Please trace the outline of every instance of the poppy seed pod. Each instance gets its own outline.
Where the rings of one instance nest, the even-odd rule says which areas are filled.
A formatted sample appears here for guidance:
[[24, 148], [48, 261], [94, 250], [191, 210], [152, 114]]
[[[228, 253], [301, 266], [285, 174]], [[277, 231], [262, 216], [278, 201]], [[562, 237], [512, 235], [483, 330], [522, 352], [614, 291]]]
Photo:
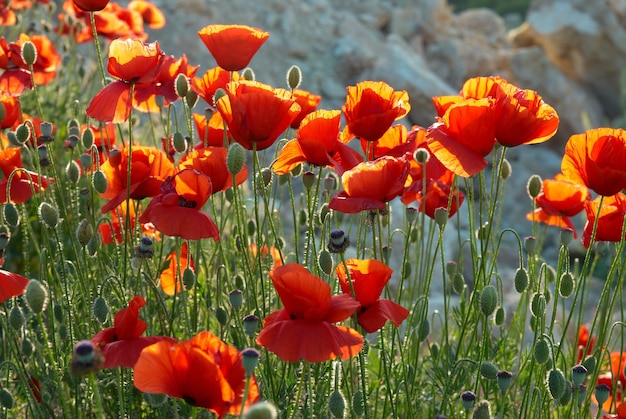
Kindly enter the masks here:
[[316, 177], [315, 173], [314, 173], [310, 171], [307, 171], [303, 173], [302, 177], [302, 181], [304, 186], [307, 191], [310, 191], [314, 184]]
[[337, 390], [336, 390], [331, 393], [328, 401], [328, 405], [329, 411], [334, 418], [344, 418], [346, 404], [344, 396]]
[[241, 309], [243, 302], [243, 292], [239, 289], [234, 289], [236, 290], [232, 290], [229, 294], [229, 300], [231, 305], [233, 309], [237, 310]]
[[504, 393], [508, 390], [513, 383], [513, 375], [510, 371], [502, 370], [497, 373], [496, 377], [498, 386], [499, 386], [501, 392]]
[[430, 157], [430, 153], [427, 149], [423, 148], [419, 148], [414, 152], [413, 156], [416, 161], [422, 165], [424, 165], [429, 161]]
[[345, 233], [343, 230], [333, 230], [330, 234], [330, 239], [327, 248], [330, 253], [342, 253], [349, 247], [350, 243], [349, 237]]
[[246, 348], [241, 351], [243, 365], [246, 372], [246, 377], [251, 377], [255, 369], [258, 364], [260, 356], [260, 352], [253, 348]]
[[476, 394], [471, 391], [465, 391], [461, 393], [461, 398], [463, 407], [466, 413], [470, 411], [471, 411], [475, 404], [476, 398]]
[[583, 383], [586, 377], [587, 373], [587, 368], [580, 364], [573, 367], [572, 368], [572, 381], [576, 387]]
[[434, 213], [434, 217], [435, 221], [440, 228], [444, 228], [446, 224], [448, 219], [449, 213], [447, 209], [442, 207], [440, 207], [435, 209]]
[[255, 336], [258, 329], [259, 322], [259, 318], [255, 315], [249, 315], [244, 317], [243, 321], [244, 331], [248, 337], [252, 338]]
[[288, 69], [286, 78], [287, 84], [292, 90], [296, 89], [300, 86], [302, 79], [302, 73], [300, 68], [296, 65], [293, 65]]
[[599, 406], [602, 406], [608, 399], [610, 395], [611, 390], [609, 386], [603, 383], [596, 385], [594, 393]]

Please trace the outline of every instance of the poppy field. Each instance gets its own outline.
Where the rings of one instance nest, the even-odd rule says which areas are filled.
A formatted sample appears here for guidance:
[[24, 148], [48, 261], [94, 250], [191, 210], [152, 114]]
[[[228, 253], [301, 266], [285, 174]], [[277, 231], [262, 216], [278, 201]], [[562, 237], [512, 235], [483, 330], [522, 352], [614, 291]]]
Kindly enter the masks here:
[[[527, 181], [526, 222], [534, 235], [525, 237], [501, 224], [508, 183], [516, 169], [506, 151], [519, 147], [538, 154], [559, 129], [559, 113], [534, 91], [489, 74], [467, 80], [457, 95], [433, 97], [432, 125], [423, 127], [407, 123], [411, 97], [387, 82], [367, 79], [346, 87], [345, 104], [339, 109], [321, 109], [321, 95], [305, 90], [307, 76], [295, 65], [286, 72], [284, 86], [272, 86], [257, 80], [250, 62], [271, 34], [260, 28], [230, 24], [193, 28], [217, 66], [208, 69], [165, 50], [144, 31], [166, 26], [165, 15], [150, 1], [66, 0], [59, 6], [48, 0], [0, 1], [0, 202], [0, 413], [3, 417], [378, 418], [626, 418], [625, 378], [624, 242], [626, 222], [626, 132], [616, 127], [590, 128], [567, 139], [559, 173], [546, 180], [534, 174]], [[504, 239], [513, 239], [516, 270], [510, 274], [499, 262]], [[555, 257], [544, 257], [544, 247], [551, 237], [558, 241]], [[599, 294], [590, 292], [593, 283], [602, 285]], [[578, 243], [584, 255], [571, 250]], [[448, 246], [451, 234], [457, 247]]]

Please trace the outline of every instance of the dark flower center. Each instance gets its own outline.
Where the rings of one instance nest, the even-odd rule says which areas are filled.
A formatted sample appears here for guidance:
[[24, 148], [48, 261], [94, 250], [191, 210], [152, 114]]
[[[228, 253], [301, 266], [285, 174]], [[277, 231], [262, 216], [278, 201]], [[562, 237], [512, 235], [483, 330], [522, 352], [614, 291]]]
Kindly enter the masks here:
[[194, 208], [197, 206], [197, 202], [192, 200], [188, 200], [185, 198], [181, 196], [179, 196], [179, 201], [178, 205], [181, 207], [188, 208]]

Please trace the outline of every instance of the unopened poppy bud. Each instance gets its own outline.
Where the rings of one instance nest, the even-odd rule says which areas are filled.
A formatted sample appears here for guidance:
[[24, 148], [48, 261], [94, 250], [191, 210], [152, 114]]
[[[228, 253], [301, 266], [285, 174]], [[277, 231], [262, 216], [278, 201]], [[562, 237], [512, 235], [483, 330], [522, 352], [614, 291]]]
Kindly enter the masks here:
[[302, 80], [302, 73], [300, 68], [296, 65], [292, 65], [287, 72], [286, 78], [287, 84], [291, 90], [297, 89], [300, 85]]
[[513, 375], [511, 372], [504, 370], [500, 370], [496, 375], [497, 383], [499, 388], [502, 393], [504, 393], [509, 389], [513, 382]]
[[83, 153], [79, 158], [81, 167], [85, 169], [90, 169], [93, 163], [93, 159], [92, 155], [87, 153]]
[[480, 301], [480, 309], [484, 316], [488, 316], [492, 314], [496, 308], [498, 304], [498, 297], [496, 288], [492, 285], [487, 285], [480, 294], [479, 303]]
[[575, 283], [573, 275], [569, 272], [564, 272], [561, 276], [560, 280], [559, 289], [559, 293], [562, 297], [567, 298], [572, 294], [574, 287]]
[[610, 395], [610, 387], [603, 383], [601, 384], [596, 385], [594, 394], [597, 402], [599, 406], [602, 406], [608, 399]]
[[434, 217], [435, 221], [440, 228], [446, 227], [445, 226], [448, 220], [449, 213], [447, 209], [443, 207], [439, 207], [435, 209], [434, 213]]
[[502, 163], [500, 175], [500, 179], [504, 180], [508, 179], [511, 175], [512, 174], [512, 170], [510, 162], [506, 159], [504, 159]]
[[535, 361], [539, 364], [545, 364], [549, 360], [550, 354], [550, 348], [549, 344], [547, 340], [543, 338], [539, 338], [535, 344], [533, 349], [534, 353]]
[[453, 290], [459, 295], [463, 293], [465, 286], [465, 282], [462, 273], [458, 272], [453, 275], [452, 280]]
[[421, 322], [419, 327], [418, 330], [418, 341], [421, 342], [425, 341], [426, 339], [430, 334], [430, 322], [428, 318], [424, 318]]
[[59, 212], [55, 207], [50, 204], [46, 202], [42, 202], [38, 208], [38, 214], [40, 219], [48, 228], [53, 229], [57, 227], [59, 220]]
[[13, 306], [9, 313], [9, 317], [8, 321], [11, 328], [17, 331], [20, 330], [25, 323], [25, 318], [21, 308], [17, 306]]
[[256, 80], [256, 76], [254, 71], [252, 68], [248, 67], [242, 71], [241, 78], [250, 81], [254, 81]]
[[215, 311], [216, 317], [221, 326], [225, 326], [227, 324], [228, 320], [228, 315], [226, 311], [223, 307], [219, 306], [220, 307], [217, 307]]
[[504, 322], [506, 317], [506, 313], [504, 307], [501, 306], [497, 308], [495, 315], [494, 321], [497, 326], [502, 326]]
[[252, 338], [255, 336], [258, 329], [259, 322], [259, 318], [255, 315], [249, 315], [244, 317], [243, 322], [244, 331], [246, 335]]
[[179, 73], [176, 78], [175, 81], [175, 92], [180, 98], [184, 98], [186, 97], [188, 93], [190, 88], [189, 81], [186, 75], [181, 73]]
[[88, 219], [82, 219], [79, 224], [76, 231], [76, 236], [78, 243], [82, 246], [86, 246], [92, 238], [94, 234], [94, 231]]
[[15, 131], [16, 136], [19, 143], [19, 144], [23, 144], [30, 138], [31, 134], [31, 130], [28, 124], [23, 123], [18, 126]]
[[499, 370], [496, 365], [490, 362], [486, 361], [482, 361], [480, 368], [480, 372], [482, 376], [488, 379], [496, 379]]
[[43, 137], [50, 138], [52, 137], [52, 132], [54, 127], [52, 123], [44, 121], [45, 122], [41, 122], [39, 127], [42, 135]]
[[337, 188], [338, 182], [337, 177], [336, 177], [332, 175], [329, 175], [324, 178], [324, 187], [326, 191], [333, 191]]
[[177, 131], [173, 135], [173, 142], [174, 148], [178, 153], [182, 153], [186, 151], [187, 149], [187, 143], [183, 134]]
[[149, 393], [143, 393], [143, 397], [150, 406], [157, 407], [163, 405], [167, 397], [165, 394]]
[[92, 184], [94, 188], [98, 193], [102, 194], [106, 192], [108, 188], [108, 181], [105, 174], [102, 170], [97, 170], [93, 172], [92, 180]]
[[472, 419], [490, 419], [492, 418], [490, 410], [490, 405], [489, 401], [485, 400], [481, 400], [478, 404], [476, 404], [472, 413]]
[[261, 184], [264, 188], [268, 187], [271, 182], [272, 178], [272, 172], [270, 168], [266, 167], [265, 167], [260, 170], [260, 178]]
[[313, 186], [315, 182], [316, 176], [313, 172], [309, 171], [307, 171], [303, 173], [302, 177], [302, 181], [305, 188], [310, 191]]
[[37, 51], [36, 47], [33, 42], [27, 41], [22, 44], [21, 53], [21, 57], [24, 62], [28, 65], [33, 65], [37, 60]]
[[541, 317], [545, 315], [546, 301], [544, 294], [540, 293], [535, 293], [532, 297], [531, 301], [530, 308], [532, 314], [537, 317]]
[[24, 338], [21, 343], [20, 350], [21, 354], [27, 358], [31, 356], [33, 356], [32, 355], [34, 351], [34, 347], [31, 341], [25, 338]]
[[251, 406], [244, 415], [244, 419], [278, 419], [278, 409], [270, 402], [266, 401], [262, 401]]
[[92, 308], [93, 315], [100, 324], [104, 324], [107, 320], [109, 313], [109, 308], [106, 300], [102, 296], [98, 296], [94, 301]]
[[527, 236], [529, 237], [525, 237], [524, 242], [525, 248], [529, 255], [534, 255], [537, 249], [537, 243], [536, 238], [532, 236]]
[[15, 204], [9, 201], [4, 205], [3, 212], [3, 217], [6, 224], [11, 227], [17, 227], [20, 223], [21, 218], [18, 210]]
[[424, 165], [427, 163], [430, 158], [430, 153], [427, 149], [423, 148], [418, 148], [413, 154], [414, 159], [419, 163], [419, 164]]
[[476, 236], [478, 240], [484, 241], [489, 239], [489, 232], [490, 228], [489, 226], [489, 222], [486, 222], [476, 230]]
[[194, 270], [189, 267], [187, 267], [183, 272], [183, 279], [182, 277], [183, 284], [186, 290], [190, 290], [194, 288], [196, 281], [196, 275]]
[[99, 234], [94, 234], [92, 238], [88, 242], [86, 247], [87, 253], [90, 257], [94, 257], [97, 253], [98, 248], [99, 250], [100, 244]]
[[[411, 265], [410, 261], [405, 261], [403, 265], [402, 276], [403, 279], [406, 279], [410, 277], [412, 272], [412, 263]], [[387, 265], [389, 263], [388, 259], [387, 261]]]
[[35, 279], [31, 279], [26, 287], [25, 296], [26, 301], [30, 309], [33, 313], [38, 314], [44, 311], [47, 305], [48, 299], [48, 292], [44, 285], [39, 281]]
[[514, 285], [517, 292], [521, 293], [525, 291], [528, 285], [529, 281], [529, 276], [527, 271], [524, 267], [520, 267], [515, 271], [514, 281]]
[[3, 388], [0, 392], [0, 405], [4, 408], [8, 410], [13, 408], [14, 404], [14, 400], [12, 394], [5, 388]]
[[307, 213], [305, 209], [301, 209], [298, 214], [298, 219], [300, 227], [301, 226], [305, 226], [307, 223]]
[[564, 389], [563, 393], [559, 399], [558, 402], [561, 406], [566, 406], [571, 402], [572, 398], [573, 388], [568, 380], [566, 380], [565, 387], [565, 391]]
[[331, 394], [328, 401], [328, 407], [331, 417], [338, 418], [344, 418], [345, 412], [346, 402], [344, 397], [338, 390], [334, 390]]
[[218, 88], [215, 92], [214, 96], [213, 97], [213, 101], [215, 104], [223, 97], [227, 95], [226, 91], [222, 88]]
[[547, 386], [550, 394], [553, 399], [558, 400], [562, 395], [566, 388], [566, 380], [563, 374], [559, 369], [553, 369], [549, 371], [547, 379]]
[[583, 383], [586, 377], [587, 373], [587, 368], [584, 366], [579, 364], [572, 367], [572, 381], [576, 387]]
[[330, 253], [343, 253], [349, 247], [350, 243], [350, 239], [346, 235], [343, 230], [333, 230], [330, 234], [330, 239], [327, 248]]
[[471, 391], [465, 391], [461, 393], [461, 397], [462, 405], [466, 413], [470, 412], [474, 406], [475, 405], [476, 395]]
[[392, 247], [390, 246], [384, 246], [382, 250], [382, 254], [383, 262], [388, 265], [389, 265], [390, 258], [392, 253]]
[[318, 213], [318, 218], [320, 225], [324, 225], [331, 212], [328, 203], [325, 203], [320, 206]]
[[67, 164], [66, 169], [66, 175], [69, 181], [75, 184], [77, 184], [80, 179], [80, 169], [76, 161], [72, 160]]
[[593, 374], [594, 371], [596, 367], [596, 363], [597, 363], [596, 359], [593, 355], [589, 355], [583, 360], [582, 365], [586, 367], [588, 371], [588, 374]]
[[243, 302], [243, 292], [239, 289], [234, 289], [236, 290], [232, 290], [229, 294], [229, 300], [231, 305], [233, 309], [237, 310], [241, 309]]
[[53, 313], [54, 317], [57, 322], [61, 323], [64, 321], [63, 310], [62, 305], [56, 302], [53, 306]]
[[233, 188], [228, 188], [224, 193], [226, 200], [230, 203], [232, 203], [234, 199], [234, 192]]
[[187, 94], [186, 96], [186, 100], [188, 108], [191, 109], [195, 106], [198, 100], [198, 95], [195, 91], [190, 89]]
[[300, 164], [295, 167], [295, 168], [291, 170], [290, 175], [294, 178], [295, 178], [301, 175], [303, 171], [303, 166], [304, 165]]
[[10, 235], [8, 232], [2, 231], [4, 232], [0, 232], [0, 252], [6, 249], [10, 241]]
[[243, 147], [239, 143], [233, 142], [229, 147], [227, 155], [227, 167], [230, 174], [234, 175], [240, 172], [244, 166], [245, 160], [245, 151]]
[[89, 340], [82, 340], [75, 344], [72, 355], [71, 366], [71, 371], [74, 376], [82, 376], [98, 370], [104, 365], [104, 359], [97, 346]]
[[446, 263], [445, 271], [446, 269], [446, 274], [451, 277], [453, 276], [457, 273], [458, 269], [458, 265], [456, 261], [450, 261]]
[[530, 177], [528, 182], [527, 185], [527, 192], [531, 199], [533, 199], [537, 197], [541, 192], [542, 188], [542, 180], [540, 176], [535, 174]]
[[8, 131], [6, 135], [7, 135], [7, 138], [10, 144], [16, 146], [21, 146], [23, 143], [20, 142], [17, 137], [16, 132], [12, 131]]
[[82, 132], [81, 141], [85, 149], [90, 149], [94, 143], [94, 134], [91, 128], [88, 127]]
[[57, 328], [57, 332], [58, 334], [60, 339], [64, 341], [67, 340], [68, 336], [68, 329], [66, 325], [64, 324], [60, 324]]
[[251, 377], [255, 369], [259, 362], [260, 352], [253, 348], [246, 348], [241, 351], [243, 365], [246, 372], [246, 377]]
[[328, 275], [332, 274], [334, 264], [331, 253], [326, 249], [322, 249], [318, 256], [318, 264], [321, 271]]

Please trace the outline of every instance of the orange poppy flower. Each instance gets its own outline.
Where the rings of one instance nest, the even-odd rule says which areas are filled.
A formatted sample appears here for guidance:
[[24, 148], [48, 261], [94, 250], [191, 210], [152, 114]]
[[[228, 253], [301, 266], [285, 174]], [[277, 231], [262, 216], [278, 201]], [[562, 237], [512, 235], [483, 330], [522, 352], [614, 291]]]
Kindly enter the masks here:
[[275, 142], [279, 135], [285, 131], [300, 111], [300, 107], [290, 93], [283, 89], [275, 89], [270, 86], [254, 81], [241, 80], [237, 82], [232, 82], [227, 85], [226, 94], [218, 100], [217, 106], [233, 138], [245, 148], [251, 150], [255, 144], [258, 151], [269, 147]]
[[[409, 137], [406, 127], [402, 125], [394, 125], [387, 130], [377, 141], [367, 141], [360, 138], [360, 144], [364, 154], [367, 155], [368, 160], [372, 160], [387, 155], [387, 156], [400, 157], [406, 153], [414, 151], [415, 147], [415, 136]], [[350, 139], [345, 129], [341, 140], [345, 142]]]
[[367, 260], [349, 259], [337, 267], [336, 272], [338, 276], [343, 293], [350, 295], [354, 292], [354, 297], [361, 305], [357, 312], [357, 321], [369, 334], [381, 329], [388, 319], [397, 327], [408, 317], [409, 310], [390, 300], [379, 298], [383, 290], [393, 273], [392, 269], [381, 262], [376, 260]]
[[[132, 152], [132, 163], [130, 175], [130, 198], [140, 200], [147, 197], [152, 197], [160, 194], [160, 186], [165, 179], [174, 174], [174, 167], [163, 152], [155, 148], [143, 146], [134, 146]], [[112, 156], [101, 165], [101, 169], [106, 176], [108, 183], [108, 188], [105, 193], [99, 194], [110, 201], [102, 207], [102, 214], [110, 211], [127, 199], [129, 149], [126, 147], [118, 153]]]
[[[596, 242], [602, 241], [615, 242], [619, 242], [623, 239], [622, 230], [624, 219], [626, 212], [626, 194], [620, 192], [611, 196], [604, 197], [600, 211], [595, 239]], [[582, 237], [582, 241], [585, 247], [589, 247], [596, 217], [600, 203], [600, 196], [592, 201], [586, 201], [584, 205], [587, 217], [587, 221], [585, 225]]]
[[147, 323], [139, 318], [139, 309], [147, 304], [142, 296], [136, 296], [129, 302], [128, 307], [117, 312], [114, 318], [114, 326], [102, 330], [92, 337], [91, 341], [100, 348], [101, 352], [105, 359], [104, 364], [104, 368], [114, 368], [120, 366], [130, 368], [134, 366], [142, 350], [146, 347], [161, 341], [172, 343], [176, 341], [172, 338], [164, 336], [159, 336], [141, 337], [147, 327]]
[[[0, 69], [4, 70], [0, 76], [0, 91], [7, 95], [15, 97], [20, 96], [24, 90], [33, 88], [32, 86], [29, 68], [22, 68], [15, 63], [14, 55], [15, 55], [4, 37], [0, 37]], [[21, 57], [19, 59], [21, 62]]]
[[[126, 220], [127, 209], [126, 200], [117, 207], [110, 211], [111, 222], [101, 222], [98, 227], [101, 239], [103, 244], [111, 244], [115, 243], [120, 244], [124, 242], [124, 224]], [[149, 223], [147, 224], [141, 224], [141, 229], [143, 234], [153, 239], [158, 239], [158, 233], [154, 230], [154, 226]], [[131, 229], [134, 229], [136, 217], [134, 205], [130, 205], [130, 223]]]
[[142, 0], [133, 0], [129, 2], [127, 7], [130, 11], [134, 11], [139, 13], [142, 17], [144, 23], [146, 23], [150, 28], [155, 30], [163, 28], [166, 24], [166, 20], [164, 15], [159, 8], [150, 1]]
[[11, 51], [11, 59], [14, 65], [25, 70], [29, 70], [29, 66], [23, 61], [21, 52], [23, 44], [29, 41], [33, 43], [36, 49], [37, 53], [36, 59], [33, 65], [33, 74], [35, 85], [45, 85], [51, 82], [56, 76], [57, 72], [60, 67], [62, 59], [51, 40], [46, 35], [34, 35], [30, 36], [25, 34], [20, 34], [18, 40], [9, 44], [8, 47]]
[[313, 94], [305, 90], [299, 89], [295, 89], [291, 92], [301, 109], [297, 117], [293, 120], [291, 124], [291, 128], [298, 129], [302, 121], [305, 117], [317, 109], [321, 101], [321, 96]]
[[347, 87], [347, 97], [343, 110], [347, 125], [347, 130], [352, 137], [357, 137], [369, 141], [378, 140], [391, 126], [393, 122], [407, 114], [410, 110], [409, 98], [406, 91], [397, 92], [385, 82], [364, 81]]
[[624, 368], [626, 365], [626, 352], [612, 352], [609, 357], [610, 367], [610, 371], [604, 372], [598, 376], [597, 384], [604, 384], [608, 386], [611, 392], [609, 397], [603, 405], [601, 406], [603, 410], [610, 412], [617, 409], [618, 415], [620, 419], [619, 412], [624, 413], [624, 408], [619, 409], [621, 405], [626, 405], [626, 403], [622, 403], [622, 399], [624, 395], [624, 389], [626, 385], [626, 378], [624, 374]]
[[230, 141], [231, 137], [224, 125], [223, 118], [219, 112], [214, 112], [207, 122], [207, 118], [205, 115], [193, 114], [194, 121], [198, 134], [199, 140], [194, 147], [195, 149], [199, 149], [211, 146], [218, 147], [223, 147], [225, 135], [227, 136], [227, 145]]
[[332, 111], [320, 110], [312, 113], [304, 118], [296, 134], [296, 139], [291, 140], [284, 145], [272, 167], [277, 174], [284, 174], [288, 173], [300, 164], [304, 162], [319, 166], [333, 166], [340, 175], [345, 171], [352, 168], [363, 160], [358, 153], [347, 145], [339, 141], [338, 137], [339, 133], [341, 115], [339, 110]]
[[195, 271], [195, 266], [193, 261], [193, 257], [189, 254], [187, 242], [184, 242], [180, 250], [180, 254], [177, 258], [177, 250], [174, 248], [165, 261], [169, 263], [168, 268], [161, 272], [160, 279], [160, 284], [161, 288], [166, 295], [171, 296], [179, 293], [184, 289], [184, 285], [182, 282], [182, 275], [177, 272], [183, 272], [188, 266]]
[[586, 186], [600, 195], [609, 196], [616, 194], [626, 188], [626, 166], [624, 162], [626, 158], [626, 133], [623, 129], [601, 128], [589, 130], [581, 134], [572, 135], [567, 142], [561, 166], [562, 173], [572, 181]]
[[[109, 4], [101, 10], [94, 14], [95, 23], [98, 34], [108, 39], [127, 38], [129, 37], [143, 40], [147, 39], [147, 34], [144, 33], [143, 22], [143, 17], [138, 11], [126, 9], [114, 2]], [[66, 0], [63, 4], [63, 11], [72, 17], [59, 15], [59, 28], [56, 28], [55, 32], [63, 34], [72, 34], [77, 43], [89, 42], [93, 40], [93, 32], [91, 26], [90, 13], [82, 10], [75, 5], [72, 0]]]
[[0, 93], [0, 103], [4, 109], [4, 118], [0, 122], [0, 129], [10, 128], [16, 126], [20, 122], [21, 116], [21, 109], [20, 104], [17, 98], [4, 93]]
[[108, 4], [110, 0], [73, 0], [74, 5], [83, 11], [88, 12], [93, 12], [101, 10], [105, 8]]
[[161, 194], [153, 198], [139, 220], [142, 224], [151, 222], [160, 233], [172, 236], [177, 236], [187, 240], [197, 240], [205, 238], [213, 238], [216, 242], [219, 238], [219, 230], [211, 218], [201, 209], [212, 193], [211, 181], [208, 176], [193, 169], [185, 169], [166, 179], [161, 186]]
[[[483, 170], [487, 165], [486, 157], [492, 150], [496, 143], [495, 132], [496, 115], [495, 108], [496, 101], [492, 98], [485, 98], [481, 99], [465, 99], [449, 105], [443, 115], [439, 117], [437, 122], [429, 127], [427, 136], [429, 149], [447, 169], [460, 176], [469, 177]], [[435, 103], [437, 98], [432, 98]]]
[[220, 67], [209, 68], [201, 77], [193, 77], [190, 82], [191, 88], [208, 104], [210, 108], [215, 109], [214, 95], [218, 88], [225, 89], [229, 82], [235, 82], [240, 79], [239, 74], [230, 72]]
[[344, 213], [355, 213], [367, 210], [384, 210], [387, 203], [402, 193], [409, 171], [409, 162], [404, 158], [397, 158], [389, 156], [384, 156], [373, 161], [363, 162], [342, 174], [341, 179], [344, 190], [332, 197], [329, 203], [329, 208]]
[[[577, 362], [579, 363], [587, 356], [592, 354], [595, 341], [595, 337], [590, 336], [590, 333], [588, 329], [585, 325], [581, 325], [578, 332], [576, 352], [577, 352]], [[586, 353], [585, 348], [587, 348]]]
[[[39, 176], [37, 173], [24, 169], [22, 161], [20, 148], [7, 148], [0, 151], [0, 169], [4, 175], [4, 179], [0, 180], [0, 203], [6, 203], [10, 197], [10, 201], [17, 204], [25, 202], [32, 196], [33, 192], [43, 192], [48, 186], [54, 182], [54, 179], [43, 176]], [[10, 175], [15, 169], [21, 169], [13, 175], [9, 189], [10, 196], [7, 196], [7, 187]]]
[[0, 303], [2, 303], [13, 297], [21, 295], [25, 290], [28, 284], [29, 280], [20, 275], [4, 270], [0, 269]]
[[11, 26], [15, 25], [17, 21], [15, 12], [9, 8], [5, 6], [0, 6], [0, 26]]
[[539, 207], [534, 212], [527, 214], [526, 218], [531, 221], [537, 221], [562, 228], [571, 228], [574, 232], [574, 237], [577, 238], [576, 230], [570, 217], [580, 213], [584, 208], [584, 203], [590, 199], [590, 194], [588, 190], [585, 186], [571, 182], [566, 177], [561, 174], [557, 174], [554, 179], [547, 179], [543, 181], [542, 192], [537, 196], [536, 201]]
[[[239, 415], [241, 410], [246, 380], [246, 374], [242, 361], [242, 356], [236, 348], [226, 344], [210, 332], [204, 331], [189, 340], [180, 343], [160, 342], [143, 350], [133, 370], [134, 386], [141, 391], [148, 393], [166, 394], [172, 397], [181, 398], [191, 405], [206, 408], [221, 418], [228, 414]], [[244, 409], [258, 401], [260, 397], [256, 379], [251, 377]]]
[[[190, 152], [182, 158], [177, 167], [179, 171], [189, 168], [191, 168], [206, 175], [210, 178], [212, 187], [212, 193], [223, 191], [232, 187], [232, 174], [228, 172], [227, 164], [226, 162], [228, 150], [222, 147], [208, 147]], [[248, 174], [248, 170], [245, 164], [242, 169], [234, 178], [238, 186], [247, 180]]]
[[117, 79], [103, 88], [91, 101], [86, 110], [87, 115], [97, 120], [118, 123], [126, 121], [130, 114], [132, 103], [130, 96], [131, 84], [137, 85], [139, 89], [141, 84], [150, 84], [154, 82], [159, 74], [164, 55], [159, 46], [158, 42], [147, 44], [142, 41], [134, 39], [115, 40], [110, 43], [108, 63], [107, 68], [112, 77]]
[[[263, 256], [270, 256], [272, 260], [273, 264], [272, 263], [272, 268], [283, 265], [281, 255], [281, 251], [277, 248], [273, 246], [269, 247], [266, 245], [264, 245], [261, 252]], [[250, 252], [253, 258], [256, 258], [258, 253], [258, 247], [256, 243], [251, 243], [249, 246]]]
[[269, 33], [256, 28], [243, 25], [208, 25], [197, 33], [219, 66], [228, 71], [237, 71], [242, 70], [248, 66], [252, 58], [258, 50], [269, 37]]
[[332, 297], [330, 287], [326, 282], [310, 273], [303, 266], [291, 263], [273, 268], [270, 272], [271, 279], [284, 307], [268, 315], [263, 321], [264, 327], [257, 337], [256, 342], [285, 361], [294, 362], [304, 359], [310, 362], [325, 362], [339, 357], [345, 360], [357, 355], [363, 345], [363, 338], [358, 332], [349, 327], [332, 325], [349, 318], [360, 305], [348, 293]]

